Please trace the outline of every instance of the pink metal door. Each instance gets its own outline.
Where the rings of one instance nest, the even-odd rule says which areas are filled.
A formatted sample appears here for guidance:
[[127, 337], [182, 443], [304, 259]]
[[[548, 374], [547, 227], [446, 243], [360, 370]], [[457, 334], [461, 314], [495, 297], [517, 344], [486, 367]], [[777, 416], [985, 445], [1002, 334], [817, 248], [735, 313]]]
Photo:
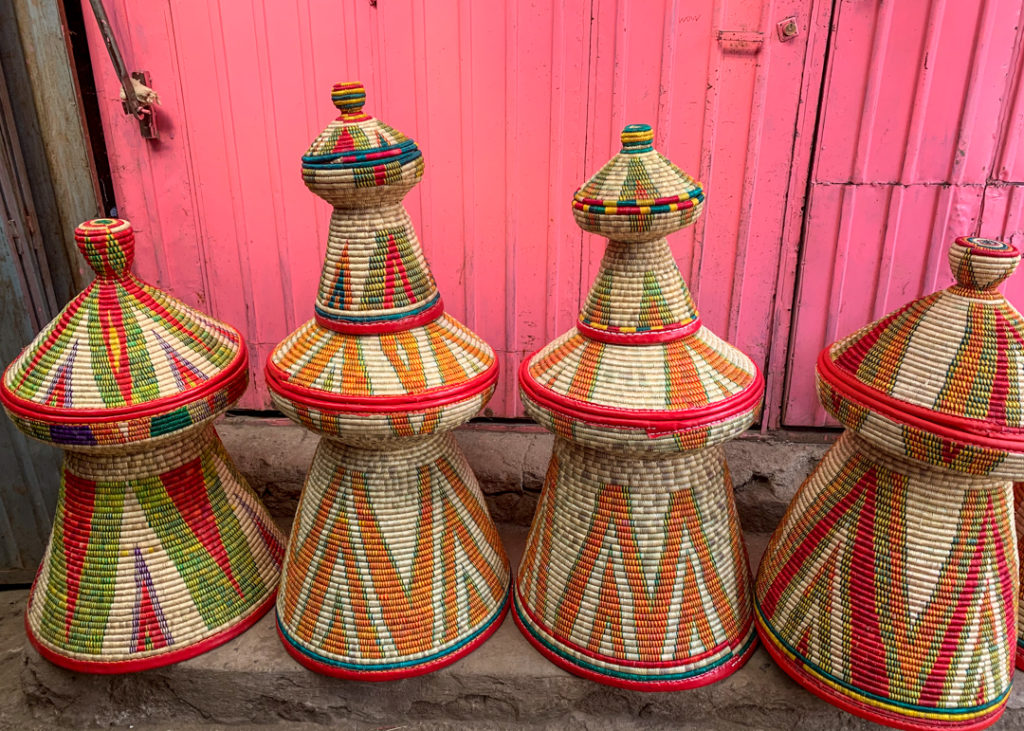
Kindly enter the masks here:
[[[335, 80], [362, 79], [368, 88], [368, 110], [417, 139], [427, 160], [425, 180], [407, 202], [449, 310], [486, 338], [500, 354], [503, 379], [489, 409], [496, 416], [520, 415], [514, 375], [521, 358], [571, 326], [604, 247], [576, 228], [568, 206], [574, 188], [618, 149], [618, 132], [626, 122], [652, 122], [658, 148], [706, 182], [707, 211], [696, 229], [674, 237], [673, 248], [694, 289], [707, 324], [768, 366], [773, 340], [787, 332], [797, 237], [782, 231], [800, 221], [787, 214], [796, 125], [802, 97], [818, 83], [802, 75], [808, 45], [805, 25], [823, 26], [821, 0], [706, 0], [702, 2], [595, 0], [483, 4], [466, 0], [315, 0], [281, 4], [258, 0], [106, 0], [130, 69], [148, 71], [161, 97], [159, 142], [146, 142], [120, 110], [116, 80], [91, 21], [89, 37], [120, 214], [132, 220], [140, 236], [139, 271], [150, 280], [242, 329], [253, 353], [253, 385], [241, 406], [268, 407], [261, 366], [270, 348], [310, 315], [329, 213], [301, 184], [298, 156], [332, 114], [328, 91]], [[767, 370], [777, 409], [781, 396], [781, 361]], [[799, 32], [788, 40], [779, 35], [777, 23], [795, 15]]]
[[[823, 346], [914, 298], [953, 282], [944, 255], [953, 236], [980, 235], [1024, 244], [1024, 97], [1022, 93], [1021, 4], [1018, 0], [891, 2], [840, 1], [836, 6], [819, 119], [817, 146], [807, 204], [799, 286], [789, 358], [784, 420], [788, 426], [824, 425], [827, 419], [814, 394], [814, 362]], [[1005, 292], [1019, 307], [1024, 306], [1024, 275], [1007, 283]]]

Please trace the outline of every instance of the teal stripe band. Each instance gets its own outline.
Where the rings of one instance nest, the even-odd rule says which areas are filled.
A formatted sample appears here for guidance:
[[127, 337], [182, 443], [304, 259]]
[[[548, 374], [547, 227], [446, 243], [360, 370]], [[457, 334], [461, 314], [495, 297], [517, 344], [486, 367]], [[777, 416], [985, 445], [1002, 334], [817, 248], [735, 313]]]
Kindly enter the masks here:
[[279, 615], [274, 617], [282, 637], [286, 639], [291, 646], [302, 654], [319, 663], [354, 671], [364, 671], [368, 673], [407, 668], [429, 663], [452, 654], [459, 650], [476, 639], [490, 628], [503, 613], [507, 605], [509, 598], [507, 593], [505, 598], [499, 605], [490, 618], [478, 629], [455, 645], [433, 655], [413, 660], [388, 663], [370, 664], [350, 663], [327, 657], [299, 645], [293, 640], [281, 622]]
[[341, 316], [322, 309], [319, 304], [315, 304], [315, 312], [323, 318], [331, 321], [343, 323], [364, 324], [397, 320], [410, 317], [425, 311], [436, 304], [440, 297], [439, 292], [423, 304], [414, 309], [385, 315], [370, 317], [361, 317]]
[[589, 663], [575, 656], [569, 654], [543, 636], [538, 633], [528, 615], [520, 609], [518, 595], [513, 596], [513, 607], [523, 626], [527, 628], [531, 635], [547, 649], [570, 663], [599, 674], [635, 682], [661, 682], [686, 679], [703, 675], [728, 662], [734, 661], [738, 657], [742, 657], [756, 640], [756, 632], [751, 632], [747, 640], [739, 650], [729, 654], [715, 662], [697, 669], [678, 673], [651, 675], [640, 675], [611, 669]]

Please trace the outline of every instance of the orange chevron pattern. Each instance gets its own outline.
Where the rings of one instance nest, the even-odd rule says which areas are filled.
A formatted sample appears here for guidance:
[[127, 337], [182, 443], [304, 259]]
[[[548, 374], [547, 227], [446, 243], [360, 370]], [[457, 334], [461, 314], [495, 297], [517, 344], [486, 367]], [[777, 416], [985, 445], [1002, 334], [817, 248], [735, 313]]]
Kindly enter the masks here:
[[[302, 503], [313, 501], [320, 509], [305, 513], [301, 504], [298, 514], [310, 517], [308, 526], [296, 521], [291, 537], [278, 604], [280, 628], [288, 643], [317, 662], [356, 667], [367, 673], [398, 662], [423, 663], [489, 624], [504, 607], [509, 579], [507, 560], [474, 478], [449, 432], [428, 439], [428, 443], [386, 453], [355, 448], [324, 439], [319, 448], [303, 494]], [[413, 536], [415, 549], [392, 551]]]
[[[614, 455], [615, 473], [630, 482], [589, 482], [592, 476], [611, 473], [607, 456], [558, 438], [517, 581], [518, 618], [568, 661], [586, 667], [596, 661], [638, 682], [673, 680], [685, 666], [694, 677], [739, 659], [752, 630], [749, 571], [721, 450], [711, 449], [705, 457], [677, 457], [658, 469], [673, 473], [675, 489], [655, 498], [656, 486], [643, 481], [644, 465], [633, 465], [625, 454]], [[716, 475], [716, 480], [694, 480], [691, 472]]]

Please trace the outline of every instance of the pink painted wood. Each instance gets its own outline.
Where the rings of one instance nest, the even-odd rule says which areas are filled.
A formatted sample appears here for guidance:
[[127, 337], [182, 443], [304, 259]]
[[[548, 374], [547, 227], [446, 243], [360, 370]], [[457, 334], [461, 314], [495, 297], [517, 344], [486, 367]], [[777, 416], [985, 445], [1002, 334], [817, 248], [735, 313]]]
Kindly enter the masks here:
[[257, 409], [269, 406], [260, 368], [270, 348], [310, 315], [329, 213], [301, 184], [298, 161], [307, 144], [333, 115], [327, 92], [334, 81], [360, 79], [368, 86], [368, 110], [414, 137], [426, 154], [426, 177], [407, 202], [449, 309], [490, 342], [501, 355], [502, 379], [489, 412], [500, 417], [521, 415], [514, 374], [521, 358], [571, 326], [600, 258], [603, 242], [580, 233], [568, 207], [573, 189], [618, 149], [618, 132], [626, 122], [652, 122], [658, 148], [706, 182], [708, 207], [698, 226], [670, 241], [709, 325], [767, 366], [776, 417], [781, 398], [782, 346], [788, 332], [799, 227], [789, 188], [802, 195], [806, 181], [789, 171], [795, 153], [806, 171], [808, 154], [793, 142], [798, 117], [812, 119], [817, 83], [803, 78], [809, 32], [783, 42], [775, 26], [786, 15], [823, 30], [823, 0], [651, 0], [570, 0], [481, 4], [462, 0], [360, 0], [275, 3], [264, 0], [107, 0], [108, 11], [131, 70], [148, 70], [161, 97], [159, 143], [146, 143], [120, 111], [116, 82], [93, 24], [89, 37], [120, 214], [133, 220], [145, 247], [138, 255], [139, 274], [242, 329], [253, 351], [253, 385], [241, 405]]
[[[942, 0], [884, 3], [842, 0], [836, 5], [829, 65], [825, 73], [818, 134], [819, 140], [808, 198], [800, 276], [789, 357], [784, 423], [795, 427], [830, 424], [814, 396], [814, 362], [823, 346], [910, 300], [953, 282], [944, 258], [951, 239], [960, 235], [982, 235], [1024, 245], [1024, 100], [1021, 51], [1022, 7], [1016, 0], [992, 0], [964, 3]], [[1004, 293], [1019, 306], [1024, 306], [1024, 275], [1009, 280]]]

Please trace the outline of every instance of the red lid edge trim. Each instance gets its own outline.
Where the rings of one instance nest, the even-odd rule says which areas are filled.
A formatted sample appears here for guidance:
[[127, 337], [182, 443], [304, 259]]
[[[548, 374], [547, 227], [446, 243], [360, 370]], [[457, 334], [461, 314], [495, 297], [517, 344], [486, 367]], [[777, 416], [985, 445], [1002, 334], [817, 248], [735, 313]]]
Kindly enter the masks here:
[[484, 391], [496, 382], [498, 375], [498, 363], [496, 358], [485, 371], [462, 383], [449, 386], [440, 386], [414, 394], [370, 396], [356, 396], [336, 395], [299, 386], [289, 383], [287, 374], [271, 360], [272, 354], [267, 360], [265, 372], [268, 387], [277, 394], [295, 403], [321, 410], [349, 413], [357, 413], [419, 411], [434, 407], [444, 406], [470, 398]]
[[836, 365], [829, 356], [830, 346], [819, 354], [817, 365], [819, 375], [843, 396], [898, 423], [923, 430], [936, 435], [984, 447], [1024, 453], [1024, 427], [997, 427], [972, 419], [938, 412], [904, 401], [870, 388]]
[[764, 381], [761, 373], [755, 363], [754, 380], [744, 390], [723, 401], [701, 408], [679, 411], [664, 411], [628, 409], [592, 404], [558, 394], [542, 386], [529, 372], [529, 363], [540, 351], [536, 351], [520, 363], [519, 372], [520, 386], [529, 397], [543, 406], [559, 414], [591, 423], [626, 427], [664, 434], [677, 430], [690, 430], [720, 422], [754, 409], [760, 401], [764, 391]]

